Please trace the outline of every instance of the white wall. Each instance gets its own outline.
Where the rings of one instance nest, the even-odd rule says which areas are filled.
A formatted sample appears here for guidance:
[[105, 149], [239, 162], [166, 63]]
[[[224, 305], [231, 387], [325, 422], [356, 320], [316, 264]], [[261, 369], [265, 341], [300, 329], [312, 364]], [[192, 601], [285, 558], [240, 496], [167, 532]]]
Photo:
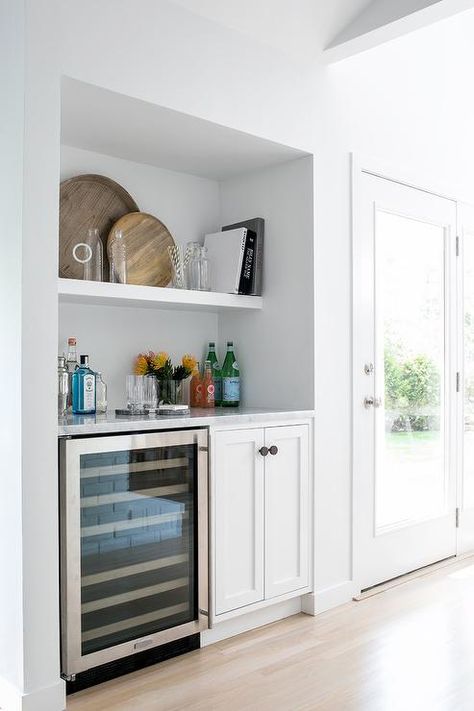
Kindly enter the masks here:
[[314, 405], [314, 364], [313, 225], [313, 159], [309, 157], [287, 162], [277, 167], [244, 175], [221, 183], [222, 209], [222, 224], [231, 224], [243, 218], [260, 217], [265, 218], [264, 307], [263, 312], [221, 315], [219, 319], [219, 341], [234, 340], [243, 377], [243, 400], [248, 406], [302, 409], [312, 409]]
[[119, 308], [112, 306], [61, 304], [59, 326], [59, 352], [66, 351], [68, 336], [76, 336], [78, 343], [78, 353], [89, 353], [91, 367], [95, 370], [101, 371], [108, 388], [108, 406], [110, 410], [126, 406], [126, 396], [125, 383], [126, 375], [132, 373], [134, 359], [138, 352], [152, 350], [156, 352], [163, 350], [169, 353], [175, 363], [179, 363], [184, 353], [192, 353], [201, 361], [209, 340], [218, 341], [218, 320], [216, 314], [148, 309], [126, 308]]
[[61, 150], [61, 181], [82, 173], [98, 173], [111, 178], [120, 184], [131, 194], [141, 211], [153, 214], [167, 226], [175, 241], [184, 244], [189, 241], [202, 241], [205, 233], [219, 230], [220, 221], [219, 184], [215, 181], [184, 173], [161, 169], [153, 166], [120, 159], [113, 157], [62, 145]]
[[0, 427], [2, 439], [2, 495], [0, 499], [0, 613], [1, 617], [0, 652], [0, 706], [6, 710], [56, 711], [64, 707], [64, 685], [59, 676], [59, 611], [57, 489], [57, 446], [52, 434], [57, 422], [57, 378], [55, 361], [57, 334], [57, 297], [55, 284], [57, 269], [57, 183], [59, 176], [59, 68], [56, 42], [58, 9], [54, 0], [27, 0], [21, 3], [5, 0], [0, 4], [2, 108], [1, 155], [0, 179], [2, 198], [0, 309], [2, 340], [0, 348], [2, 408]]
[[65, 0], [61, 3], [62, 25], [62, 72], [68, 76], [201, 117], [307, 150], [311, 143], [314, 123], [309, 97], [311, 77], [304, 66], [292, 63], [282, 53], [188, 11], [167, 0], [88, 0], [78, 3], [73, 0]]
[[166, 224], [177, 241], [201, 240], [206, 232], [216, 231], [224, 224], [258, 216], [265, 218], [265, 312], [210, 313], [104, 307], [60, 304], [58, 353], [65, 351], [67, 338], [74, 335], [78, 340], [79, 353], [89, 353], [92, 368], [102, 371], [107, 384], [110, 410], [124, 405], [126, 375], [132, 371], [133, 358], [140, 350], [166, 350], [176, 358], [187, 352], [193, 353], [201, 360], [209, 340], [217, 341], [219, 357], [224, 358], [226, 339], [234, 339], [242, 372], [243, 387], [242, 400], [246, 406], [296, 408], [312, 408], [314, 404], [313, 253], [313, 164], [311, 158], [298, 159], [218, 183], [214, 181], [99, 154], [63, 145], [61, 151], [61, 178], [65, 179], [81, 173], [96, 172], [115, 179], [128, 190], [142, 209], [156, 215]]
[[[0, 173], [0, 245], [2, 256], [0, 263], [0, 328], [3, 335], [0, 348], [1, 396], [10, 406], [0, 410], [0, 444], [2, 452], [2, 495], [0, 499], [0, 568], [3, 580], [9, 580], [8, 586], [0, 583], [0, 610], [9, 612], [0, 616], [0, 677], [15, 688], [22, 685], [22, 612], [21, 535], [21, 371], [20, 364], [21, 342], [21, 218], [23, 178], [22, 163], [24, 112], [23, 102], [24, 80], [24, 8], [13, 1], [0, 4], [0, 84], [2, 96], [8, 97], [3, 106], [0, 136], [0, 151], [3, 167]], [[2, 697], [0, 681], [0, 705]], [[12, 547], [12, 540], [18, 543]]]
[[[133, 358], [139, 351], [154, 350], [165, 350], [178, 361], [184, 353], [193, 353], [201, 360], [208, 341], [218, 339], [217, 314], [146, 309], [134, 309], [60, 304], [59, 316], [58, 353], [66, 351], [68, 336], [76, 336], [78, 340], [78, 353], [89, 353], [92, 368], [101, 370], [108, 387], [109, 408], [123, 407], [125, 403], [125, 376], [132, 372]], [[220, 226], [219, 186], [216, 181], [120, 159], [63, 145], [61, 149], [61, 180], [83, 173], [98, 173], [114, 179], [129, 191], [141, 210], [155, 215], [166, 224], [176, 242], [201, 241], [206, 233], [218, 230]]]

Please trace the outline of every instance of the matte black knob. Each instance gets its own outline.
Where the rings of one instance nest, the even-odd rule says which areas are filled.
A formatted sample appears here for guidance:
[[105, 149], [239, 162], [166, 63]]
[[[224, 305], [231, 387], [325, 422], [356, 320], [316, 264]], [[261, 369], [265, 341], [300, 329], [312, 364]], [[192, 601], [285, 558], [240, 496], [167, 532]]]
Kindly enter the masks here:
[[278, 454], [278, 448], [276, 445], [272, 445], [268, 450], [270, 454], [274, 456], [277, 454]]
[[265, 446], [264, 446], [260, 448], [259, 453], [264, 457], [266, 457], [268, 455], [269, 451], [269, 449]]

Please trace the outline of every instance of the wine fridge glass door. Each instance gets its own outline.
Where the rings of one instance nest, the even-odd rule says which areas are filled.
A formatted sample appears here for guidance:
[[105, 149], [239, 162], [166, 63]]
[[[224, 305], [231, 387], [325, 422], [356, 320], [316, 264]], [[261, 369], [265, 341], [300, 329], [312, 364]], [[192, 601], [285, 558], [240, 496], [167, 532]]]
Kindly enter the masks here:
[[63, 590], [64, 612], [62, 621], [66, 637], [66, 674], [74, 673], [196, 631], [201, 627], [201, 610], [206, 607], [199, 599], [204, 587], [200, 578], [208, 572], [199, 570], [199, 554], [204, 542], [207, 556], [207, 531], [199, 531], [199, 522], [202, 518], [201, 504], [207, 507], [207, 490], [202, 503], [202, 465], [207, 470], [206, 434], [199, 430], [121, 437], [66, 441], [66, 467], [60, 475], [65, 480], [62, 513], [65, 524], [63, 547], [63, 576], [68, 582]]

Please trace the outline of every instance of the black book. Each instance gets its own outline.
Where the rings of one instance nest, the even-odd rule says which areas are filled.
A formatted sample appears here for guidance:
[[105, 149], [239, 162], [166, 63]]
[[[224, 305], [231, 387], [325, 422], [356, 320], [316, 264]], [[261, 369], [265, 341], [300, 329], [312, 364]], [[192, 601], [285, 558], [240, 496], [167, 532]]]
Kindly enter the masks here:
[[256, 236], [255, 232], [249, 229], [247, 229], [244, 251], [240, 276], [238, 293], [244, 295], [248, 295], [252, 294], [254, 270], [255, 266], [255, 258]]
[[256, 239], [253, 264], [252, 290], [248, 293], [261, 296], [263, 287], [263, 262], [264, 240], [264, 219], [259, 217], [246, 220], [222, 227], [223, 231], [245, 227], [256, 235]]

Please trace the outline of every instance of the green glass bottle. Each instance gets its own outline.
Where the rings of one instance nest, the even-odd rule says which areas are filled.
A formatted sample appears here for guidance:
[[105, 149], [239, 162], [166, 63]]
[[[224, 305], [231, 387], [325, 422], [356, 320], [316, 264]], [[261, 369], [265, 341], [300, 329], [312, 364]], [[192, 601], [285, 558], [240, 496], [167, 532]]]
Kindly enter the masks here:
[[222, 402], [222, 369], [218, 361], [215, 346], [215, 342], [209, 342], [209, 349], [208, 354], [206, 360], [211, 362], [214, 383], [215, 389], [215, 406], [221, 406]]
[[232, 341], [227, 341], [227, 351], [222, 370], [222, 407], [238, 407], [240, 403], [240, 372], [238, 364], [236, 360]]

